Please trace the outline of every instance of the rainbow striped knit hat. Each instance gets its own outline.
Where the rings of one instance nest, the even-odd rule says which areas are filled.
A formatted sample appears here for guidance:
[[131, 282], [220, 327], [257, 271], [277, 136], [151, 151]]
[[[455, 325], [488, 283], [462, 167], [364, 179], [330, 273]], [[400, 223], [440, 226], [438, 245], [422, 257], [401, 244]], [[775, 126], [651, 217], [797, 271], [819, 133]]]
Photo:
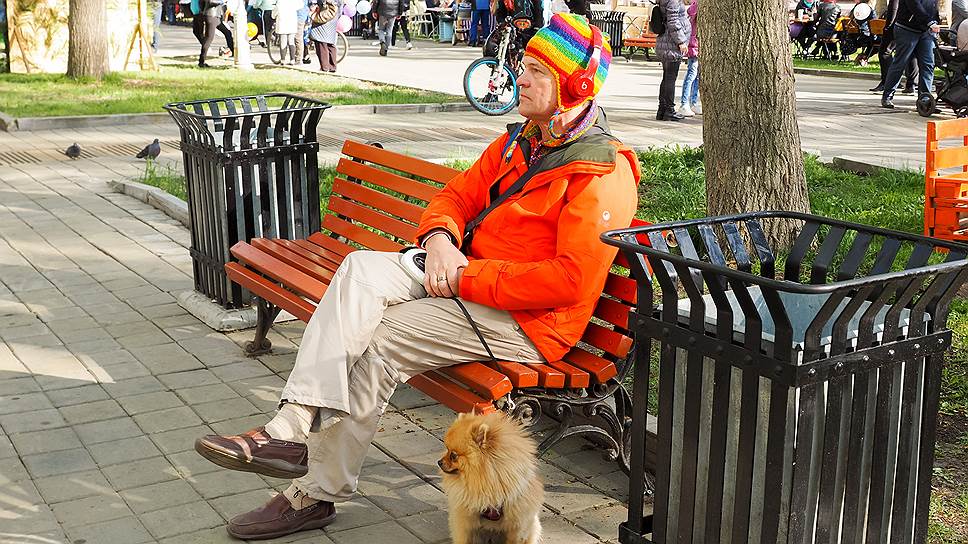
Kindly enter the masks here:
[[568, 13], [557, 13], [552, 16], [549, 24], [537, 32], [528, 43], [525, 54], [533, 57], [549, 69], [557, 81], [558, 103], [558, 111], [564, 112], [581, 105], [598, 94], [606, 78], [612, 56], [608, 35], [603, 33], [603, 44], [598, 71], [594, 79], [593, 95], [584, 99], [572, 96], [567, 92], [564, 83], [572, 74], [587, 69], [592, 53], [592, 35], [591, 26], [585, 17]]

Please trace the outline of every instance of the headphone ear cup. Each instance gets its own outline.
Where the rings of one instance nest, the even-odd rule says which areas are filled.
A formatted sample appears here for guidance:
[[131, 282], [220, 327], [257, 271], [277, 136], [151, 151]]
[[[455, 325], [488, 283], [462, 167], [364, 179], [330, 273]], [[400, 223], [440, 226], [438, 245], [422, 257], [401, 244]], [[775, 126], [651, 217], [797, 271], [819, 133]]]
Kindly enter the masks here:
[[583, 73], [584, 74], [574, 74], [568, 79], [569, 94], [577, 98], [585, 98], [591, 95], [593, 90], [594, 84], [592, 80], [588, 75]]

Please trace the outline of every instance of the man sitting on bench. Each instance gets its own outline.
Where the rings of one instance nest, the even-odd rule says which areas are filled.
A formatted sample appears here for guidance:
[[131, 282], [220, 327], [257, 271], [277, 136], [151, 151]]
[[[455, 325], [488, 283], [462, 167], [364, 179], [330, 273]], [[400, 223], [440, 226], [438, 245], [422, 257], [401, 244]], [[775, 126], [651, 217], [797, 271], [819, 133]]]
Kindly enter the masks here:
[[[604, 115], [594, 100], [606, 78], [611, 58], [608, 40], [582, 16], [559, 14], [529, 42], [524, 60], [519, 111], [528, 121], [509, 126], [509, 133], [496, 139], [467, 171], [458, 175], [430, 202], [419, 224], [417, 240], [427, 251], [424, 277], [419, 282], [407, 271], [400, 253], [358, 251], [348, 254], [331, 281], [306, 328], [293, 369], [282, 392], [279, 412], [266, 425], [235, 436], [208, 435], [196, 441], [196, 451], [222, 467], [293, 479], [292, 485], [261, 507], [229, 520], [228, 533], [242, 539], [271, 538], [328, 525], [336, 515], [334, 503], [349, 500], [355, 492], [362, 465], [383, 413], [397, 384], [430, 370], [473, 361], [496, 359], [536, 365], [560, 358], [579, 341], [598, 300], [617, 250], [599, 241], [602, 231], [629, 226], [637, 206], [638, 161], [634, 153], [609, 134]], [[476, 224], [471, 243], [466, 235], [468, 224]], [[484, 222], [472, 221], [492, 207]]]

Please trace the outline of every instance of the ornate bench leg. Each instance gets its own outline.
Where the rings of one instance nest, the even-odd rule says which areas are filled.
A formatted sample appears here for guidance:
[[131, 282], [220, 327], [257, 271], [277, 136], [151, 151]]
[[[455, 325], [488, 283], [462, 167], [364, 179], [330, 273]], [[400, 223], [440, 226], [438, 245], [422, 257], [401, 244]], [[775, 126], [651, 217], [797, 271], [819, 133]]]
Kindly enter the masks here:
[[254, 340], [245, 345], [245, 352], [248, 356], [252, 357], [268, 353], [271, 348], [271, 342], [267, 339], [267, 335], [275, 319], [280, 312], [280, 308], [273, 305], [261, 298], [257, 298], [258, 315]]

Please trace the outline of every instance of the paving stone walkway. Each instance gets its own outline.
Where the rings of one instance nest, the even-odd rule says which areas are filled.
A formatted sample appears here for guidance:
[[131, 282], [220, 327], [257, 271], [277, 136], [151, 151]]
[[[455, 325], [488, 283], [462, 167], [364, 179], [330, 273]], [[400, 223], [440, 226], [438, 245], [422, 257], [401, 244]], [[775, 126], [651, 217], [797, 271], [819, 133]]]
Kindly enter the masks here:
[[[302, 333], [302, 323], [279, 325], [271, 334], [275, 352], [258, 358], [245, 358], [240, 346], [252, 333], [216, 334], [176, 304], [174, 295], [192, 288], [189, 234], [181, 225], [137, 200], [110, 192], [107, 181], [137, 176], [144, 166], [132, 159], [107, 155], [71, 162], [52, 155], [37, 163], [0, 166], [0, 543], [179, 543], [232, 541], [224, 531], [225, 521], [264, 502], [289, 482], [223, 470], [199, 457], [192, 448], [195, 438], [208, 432], [233, 433], [264, 423], [274, 410]], [[443, 448], [439, 437], [454, 415], [412, 389], [400, 387], [369, 454], [357, 498], [339, 507], [339, 518], [331, 527], [277, 540], [344, 544], [393, 542], [397, 544], [447, 542], [446, 515], [435, 463]], [[623, 503], [627, 477], [581, 440], [564, 441], [540, 462], [546, 485], [545, 542], [579, 544], [612, 541], [627, 511]], [[77, 134], [18, 134], [18, 144], [52, 148]], [[149, 129], [120, 127], [95, 132], [103, 145], [121, 142]]]

